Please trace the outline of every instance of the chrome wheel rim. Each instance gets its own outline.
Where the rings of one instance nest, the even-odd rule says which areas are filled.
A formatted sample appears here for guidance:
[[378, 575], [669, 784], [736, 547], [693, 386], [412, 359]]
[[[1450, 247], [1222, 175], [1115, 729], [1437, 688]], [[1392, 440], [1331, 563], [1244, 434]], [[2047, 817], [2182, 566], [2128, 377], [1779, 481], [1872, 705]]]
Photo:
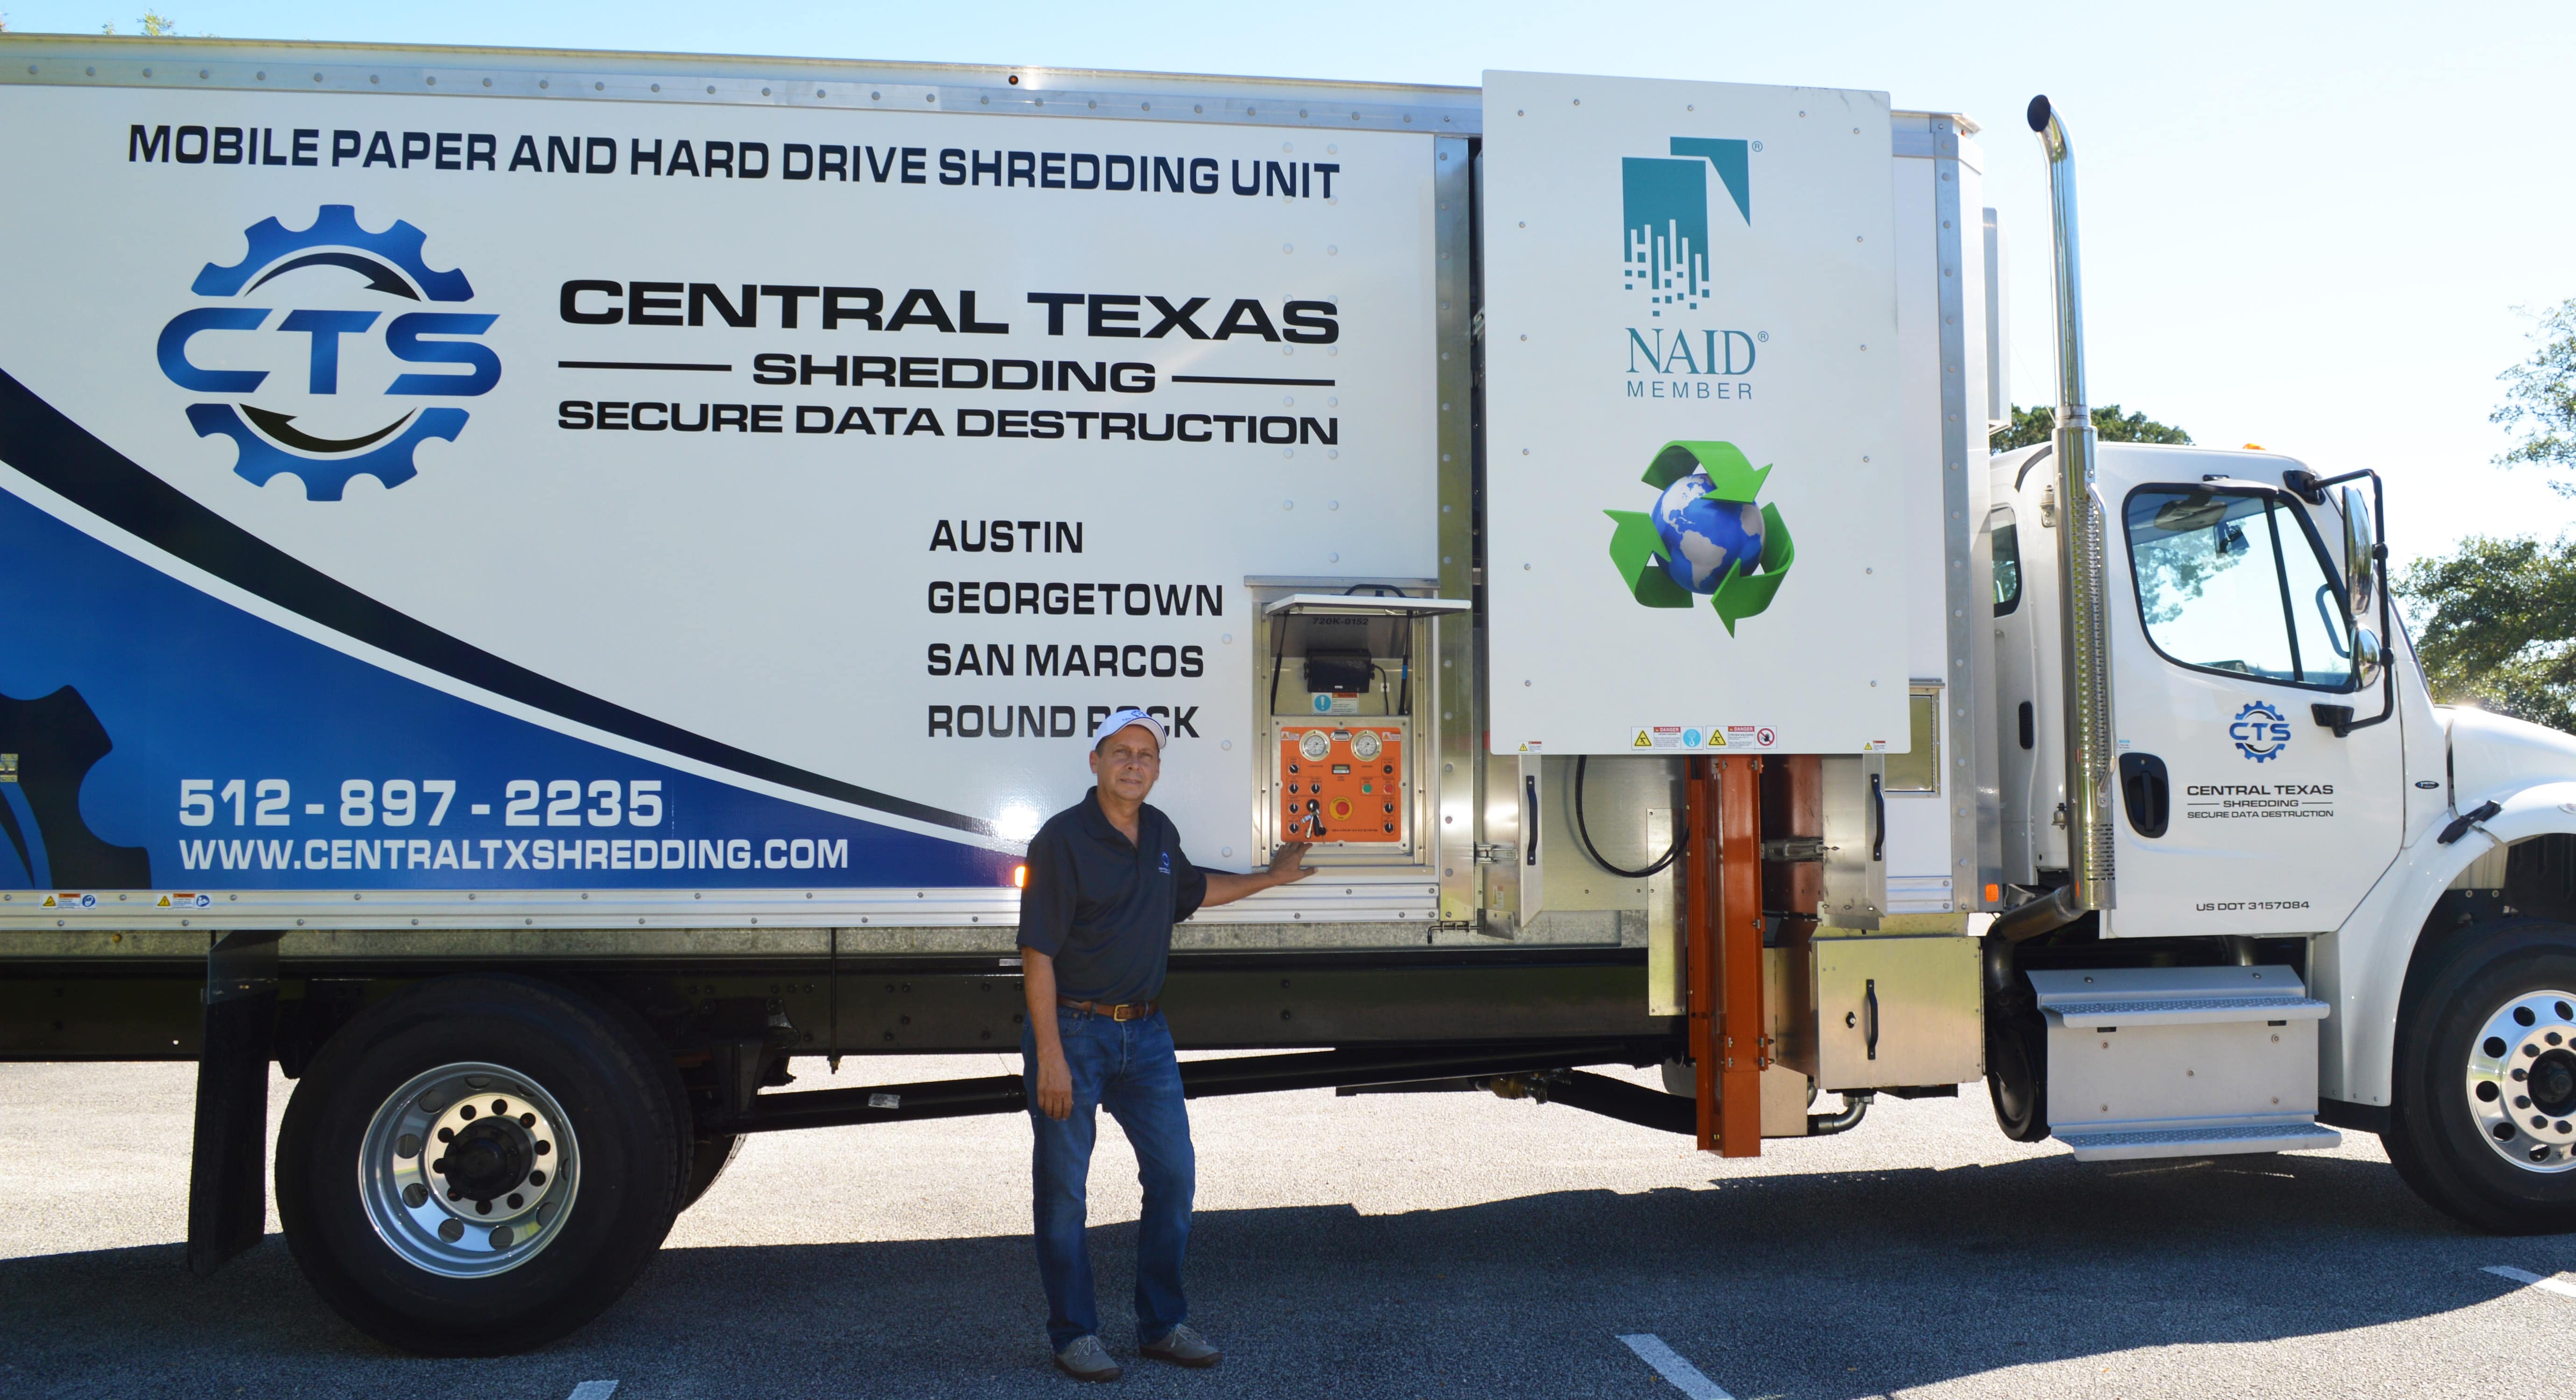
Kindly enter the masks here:
[[2576, 993], [2545, 988], [2520, 994], [2492, 1012], [2468, 1048], [2467, 1083], [2469, 1109], [2484, 1140], [2499, 1157], [2525, 1172], [2556, 1173], [2576, 1168]]
[[440, 1276], [472, 1278], [499, 1274], [524, 1264], [549, 1245], [573, 1210], [579, 1184], [580, 1154], [566, 1114], [555, 1098], [527, 1077], [504, 1066], [477, 1061], [443, 1065], [413, 1077], [377, 1107], [361, 1143], [358, 1166], [361, 1199], [375, 1232], [407, 1263]]

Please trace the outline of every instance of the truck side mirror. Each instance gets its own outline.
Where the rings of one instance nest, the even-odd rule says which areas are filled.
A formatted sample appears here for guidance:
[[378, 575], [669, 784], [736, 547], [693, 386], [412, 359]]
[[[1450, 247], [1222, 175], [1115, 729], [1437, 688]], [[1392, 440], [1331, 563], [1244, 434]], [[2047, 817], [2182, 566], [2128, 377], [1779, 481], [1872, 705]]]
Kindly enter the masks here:
[[2366, 690], [2379, 683], [2385, 666], [2385, 652], [2380, 639], [2370, 627], [2357, 625], [2354, 632], [2351, 660], [2355, 690]]
[[[2340, 504], [2344, 523], [2343, 548], [2348, 614], [2357, 626], [2370, 616], [2376, 585], [2375, 550], [2376, 536], [2366, 498], [2358, 487], [2348, 486], [2342, 490]], [[2374, 638], [2373, 654], [2374, 664], [2379, 654]]]

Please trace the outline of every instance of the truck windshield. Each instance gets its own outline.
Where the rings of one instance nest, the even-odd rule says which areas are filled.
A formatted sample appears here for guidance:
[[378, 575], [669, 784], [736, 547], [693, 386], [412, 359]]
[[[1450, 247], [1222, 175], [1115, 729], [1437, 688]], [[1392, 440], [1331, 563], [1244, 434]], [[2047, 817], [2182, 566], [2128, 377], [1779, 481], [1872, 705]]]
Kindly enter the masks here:
[[2270, 495], [2157, 486], [2132, 493], [2125, 512], [2131, 562], [2142, 621], [2157, 651], [2185, 666], [2328, 690], [2349, 689], [2351, 670], [2348, 626], [2318, 548], [2294, 509]]

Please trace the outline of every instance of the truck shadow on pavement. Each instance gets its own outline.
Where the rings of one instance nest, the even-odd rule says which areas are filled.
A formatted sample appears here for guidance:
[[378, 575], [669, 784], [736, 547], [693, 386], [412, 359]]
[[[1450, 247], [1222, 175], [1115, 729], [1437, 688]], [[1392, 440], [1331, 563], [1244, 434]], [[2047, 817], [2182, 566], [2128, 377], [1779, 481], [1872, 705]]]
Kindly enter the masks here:
[[[2576, 1236], [2503, 1240], [2472, 1234], [2418, 1204], [2386, 1166], [2340, 1158], [2284, 1156], [2088, 1168], [2056, 1156], [1992, 1166], [1721, 1178], [1709, 1188], [1628, 1194], [1586, 1189], [1375, 1217], [1342, 1205], [1201, 1211], [1192, 1244], [1193, 1318], [1231, 1353], [1215, 1373], [1131, 1370], [1129, 1381], [1157, 1394], [1672, 1395], [1616, 1338], [1653, 1331], [1739, 1397], [1880, 1395], [2019, 1365], [2187, 1344], [2260, 1342], [2343, 1332], [2465, 1309], [2514, 1288], [2479, 1266], [2508, 1261], [2544, 1274], [2576, 1264]], [[559, 1397], [581, 1378], [620, 1377], [620, 1400], [658, 1396], [1019, 1395], [1058, 1385], [1039, 1340], [1044, 1311], [1025, 1239], [998, 1237], [665, 1250], [627, 1297], [574, 1337], [517, 1361], [424, 1361], [387, 1354], [328, 1312], [274, 1236], [209, 1282], [188, 1277], [176, 1245], [65, 1253], [0, 1261], [0, 1393], [230, 1394], [240, 1384], [274, 1395], [475, 1378], [478, 1395]], [[1095, 1229], [1105, 1341], [1129, 1353], [1132, 1224]]]

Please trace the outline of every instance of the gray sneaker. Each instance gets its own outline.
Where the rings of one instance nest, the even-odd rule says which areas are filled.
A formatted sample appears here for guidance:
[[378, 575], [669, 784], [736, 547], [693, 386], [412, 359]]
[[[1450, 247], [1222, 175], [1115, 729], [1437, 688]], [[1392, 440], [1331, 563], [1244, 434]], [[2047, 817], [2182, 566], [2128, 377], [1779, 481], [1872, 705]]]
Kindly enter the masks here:
[[1222, 1359], [1222, 1352], [1185, 1323], [1174, 1327], [1161, 1338], [1140, 1347], [1140, 1353], [1144, 1356], [1191, 1368], [1213, 1367]]
[[1079, 1380], [1101, 1382], [1117, 1381], [1122, 1373], [1121, 1368], [1108, 1353], [1096, 1335], [1086, 1335], [1076, 1339], [1055, 1354], [1055, 1364], [1067, 1374]]

